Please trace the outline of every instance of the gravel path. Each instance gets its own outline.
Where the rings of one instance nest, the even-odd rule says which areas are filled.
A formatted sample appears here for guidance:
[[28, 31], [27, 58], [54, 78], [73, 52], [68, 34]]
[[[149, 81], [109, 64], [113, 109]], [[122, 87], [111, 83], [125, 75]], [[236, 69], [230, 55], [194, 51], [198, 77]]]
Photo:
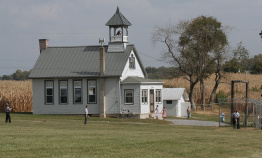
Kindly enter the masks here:
[[[172, 119], [166, 119], [167, 121], [174, 122], [170, 125], [182, 125], [197, 126], [219, 126], [219, 122], [211, 121], [206, 121], [192, 120], [188, 120]], [[221, 126], [225, 126], [227, 124], [223, 123], [220, 123]]]

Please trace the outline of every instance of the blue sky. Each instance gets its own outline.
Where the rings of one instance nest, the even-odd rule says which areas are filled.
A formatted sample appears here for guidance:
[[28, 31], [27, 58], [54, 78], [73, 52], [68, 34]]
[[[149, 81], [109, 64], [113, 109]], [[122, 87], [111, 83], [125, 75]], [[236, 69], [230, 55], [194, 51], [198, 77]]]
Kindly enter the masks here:
[[241, 41], [249, 52], [251, 56], [262, 54], [262, 42], [259, 34], [262, 29], [262, 22], [260, 21], [262, 13], [262, 1], [260, 0], [177, 0], [80, 0], [38, 0], [0, 0], [0, 76], [5, 75], [10, 75], [18, 69], [23, 71], [32, 69], [39, 55], [39, 39], [48, 38], [50, 46], [73, 46], [98, 45], [98, 38], [105, 38], [108, 43], [108, 27], [104, 25], [112, 16], [115, 12], [118, 5], [120, 11], [132, 24], [129, 28], [129, 43], [134, 44], [140, 56], [145, 67], [150, 66], [170, 66], [159, 59], [161, 58], [162, 51], [165, 47], [159, 44], [153, 45], [151, 41], [152, 33], [153, 29], [158, 26], [163, 26], [170, 22], [175, 24], [182, 20], [189, 20], [201, 15], [216, 17], [224, 25], [228, 25], [235, 28], [228, 35], [231, 50], [236, 48], [237, 43]]

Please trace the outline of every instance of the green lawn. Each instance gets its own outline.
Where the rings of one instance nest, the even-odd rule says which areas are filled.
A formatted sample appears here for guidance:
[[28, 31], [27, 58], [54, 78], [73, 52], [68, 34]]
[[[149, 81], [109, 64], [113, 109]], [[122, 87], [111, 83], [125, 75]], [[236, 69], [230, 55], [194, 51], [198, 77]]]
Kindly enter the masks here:
[[67, 158], [78, 157], [154, 157], [261, 157], [262, 153], [261, 146], [262, 139], [261, 136], [261, 130], [256, 130], [253, 128], [242, 128], [239, 130], [232, 129], [231, 127], [205, 127], [183, 126], [174, 126], [165, 121], [159, 120], [152, 120], [122, 119], [113, 118], [109, 119], [94, 118], [90, 118], [87, 125], [85, 125], [83, 116], [65, 116], [43, 115], [21, 114], [11, 114], [12, 124], [5, 123], [5, 113], [0, 113], [1, 122], [0, 123], [0, 157], [6, 158], [11, 157], [63, 157]]

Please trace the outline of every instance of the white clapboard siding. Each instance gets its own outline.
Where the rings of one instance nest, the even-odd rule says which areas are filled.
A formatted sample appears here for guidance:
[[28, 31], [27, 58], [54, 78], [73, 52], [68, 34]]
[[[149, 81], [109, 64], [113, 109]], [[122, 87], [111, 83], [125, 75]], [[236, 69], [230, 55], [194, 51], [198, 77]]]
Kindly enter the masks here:
[[106, 78], [105, 81], [105, 98], [106, 114], [118, 114], [120, 110], [119, 99], [119, 82], [120, 82], [119, 78]]
[[[45, 104], [45, 80], [43, 79], [34, 79], [33, 82], [33, 114], [84, 114], [84, 110], [86, 105], [87, 105], [87, 79], [79, 79], [82, 80], [82, 103], [80, 104], [74, 104], [73, 101], [73, 81], [72, 79], [68, 79], [68, 103], [66, 104], [59, 104], [59, 79], [46, 79], [54, 81], [54, 104], [48, 105]], [[89, 113], [92, 114], [99, 114], [99, 102], [98, 97], [99, 99], [99, 93], [97, 93], [97, 103], [93, 104], [88, 104], [89, 108]], [[99, 90], [99, 83], [97, 80], [97, 90]]]

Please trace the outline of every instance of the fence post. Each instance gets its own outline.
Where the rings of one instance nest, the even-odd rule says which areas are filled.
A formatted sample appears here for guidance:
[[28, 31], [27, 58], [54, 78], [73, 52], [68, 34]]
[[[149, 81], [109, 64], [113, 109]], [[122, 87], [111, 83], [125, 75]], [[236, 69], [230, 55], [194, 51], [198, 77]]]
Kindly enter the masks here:
[[[231, 81], [231, 113], [230, 114], [234, 113], [233, 112], [233, 108], [234, 102], [233, 103], [234, 93], [234, 81]], [[231, 118], [231, 122], [233, 125], [233, 121]]]
[[248, 113], [248, 102], [247, 104], [248, 100], [248, 89], [249, 83], [247, 80], [246, 85], [246, 98], [245, 111], [245, 118], [246, 116], [245, 121], [245, 126], [247, 127]]
[[220, 124], [221, 120], [220, 115], [220, 101], [219, 104], [219, 128], [221, 125]]

